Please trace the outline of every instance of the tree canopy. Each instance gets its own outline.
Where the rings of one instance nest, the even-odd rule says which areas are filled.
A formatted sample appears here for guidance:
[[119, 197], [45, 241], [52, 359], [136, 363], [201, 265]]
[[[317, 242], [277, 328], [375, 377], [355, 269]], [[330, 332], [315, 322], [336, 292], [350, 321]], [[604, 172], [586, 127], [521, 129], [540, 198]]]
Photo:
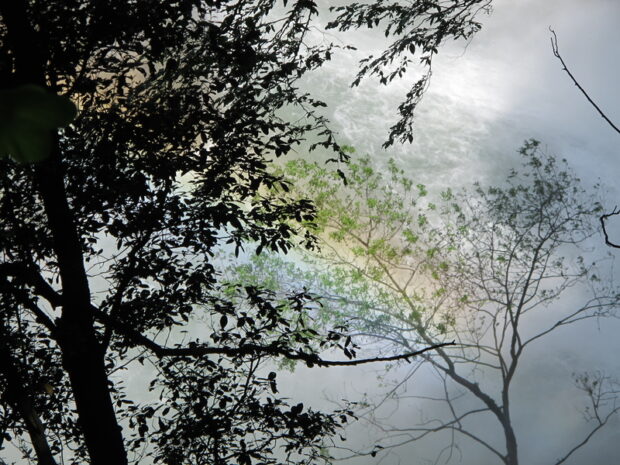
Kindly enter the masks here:
[[[297, 81], [332, 57], [334, 44], [310, 45], [305, 39], [318, 5], [311, 0], [275, 1], [192, 0], [156, 1], [19, 0], [0, 4], [0, 88], [1, 108], [22, 108], [9, 101], [18, 89], [40, 88], [74, 102], [79, 116], [63, 130], [55, 130], [69, 121], [3, 119], [0, 160], [0, 382], [2, 415], [0, 441], [16, 441], [27, 458], [33, 448], [40, 464], [54, 464], [58, 458], [95, 464], [123, 464], [145, 451], [163, 463], [274, 463], [273, 448], [283, 443], [287, 460], [303, 463], [321, 454], [320, 444], [347, 417], [320, 414], [261, 393], [275, 390], [275, 374], [264, 378], [255, 370], [263, 357], [286, 357], [326, 365], [313, 348], [338, 344], [339, 332], [316, 335], [294, 316], [312, 297], [300, 292], [276, 302], [269, 293], [249, 285], [224, 289], [214, 252], [226, 246], [238, 254], [254, 248], [285, 252], [294, 247], [314, 248], [317, 240], [304, 224], [316, 220], [313, 202], [289, 196], [290, 184], [268, 169], [271, 162], [313, 133], [340, 163], [348, 159], [319, 109], [326, 104], [298, 90]], [[468, 37], [479, 28], [474, 17], [489, 1], [381, 2], [345, 5], [330, 27], [342, 29], [380, 25], [397, 39], [384, 57], [363, 64], [362, 73], [378, 74], [383, 81], [396, 77], [381, 71], [398, 57], [421, 50], [423, 63], [429, 66], [441, 43], [450, 38]], [[168, 401], [140, 404], [130, 398], [115, 373], [145, 361], [155, 366], [153, 389]], [[400, 112], [405, 125], [396, 126], [388, 139], [409, 138], [412, 110], [425, 84], [413, 88]], [[180, 342], [179, 331], [199, 315], [212, 316], [214, 323], [196, 340]], [[27, 125], [18, 142], [5, 139], [7, 124]], [[291, 105], [302, 110], [303, 119], [288, 122], [280, 112]], [[29, 133], [36, 135], [27, 151], [36, 155], [21, 156]], [[48, 155], [45, 160], [32, 164], [15, 163]], [[404, 73], [408, 59], [404, 57], [396, 75]], [[142, 449], [147, 439], [154, 448]]]
[[[444, 441], [434, 460], [451, 460], [458, 452], [462, 441], [472, 441], [488, 453], [491, 460], [508, 465], [519, 464], [519, 432], [513, 418], [520, 405], [513, 394], [524, 367], [533, 362], [525, 357], [552, 334], [585, 320], [617, 316], [620, 292], [615, 282], [601, 274], [599, 257], [588, 255], [588, 240], [596, 234], [602, 207], [594, 194], [588, 193], [566, 162], [547, 154], [536, 140], [528, 140], [520, 150], [522, 167], [511, 170], [503, 184], [487, 187], [476, 185], [473, 192], [447, 190], [434, 198], [391, 160], [385, 170], [376, 170], [369, 157], [358, 158], [347, 167], [348, 186], [341, 186], [337, 177], [318, 164], [304, 160], [290, 161], [282, 171], [295, 184], [299, 196], [312, 198], [318, 209], [314, 228], [321, 241], [321, 252], [306, 254], [304, 267], [285, 262], [283, 258], [259, 258], [239, 271], [253, 277], [255, 283], [273, 286], [280, 291], [305, 287], [320, 296], [324, 305], [322, 325], [349, 320], [356, 340], [382, 348], [388, 353], [411, 351], [417, 347], [455, 340], [457, 345], [421, 355], [379, 400], [368, 399], [358, 412], [381, 430], [383, 448], [421, 442], [432, 435], [442, 435]], [[577, 387], [585, 396], [586, 431], [567, 450], [556, 453], [555, 464], [565, 463], [619, 412], [615, 376], [592, 369], [587, 373], [572, 374]], [[375, 411], [395, 399], [398, 403], [431, 401], [432, 410], [396, 426]], [[440, 380], [432, 394], [416, 394], [415, 381], [422, 373]], [[371, 445], [358, 453], [375, 456], [381, 449]], [[490, 430], [482, 425], [496, 425]]]

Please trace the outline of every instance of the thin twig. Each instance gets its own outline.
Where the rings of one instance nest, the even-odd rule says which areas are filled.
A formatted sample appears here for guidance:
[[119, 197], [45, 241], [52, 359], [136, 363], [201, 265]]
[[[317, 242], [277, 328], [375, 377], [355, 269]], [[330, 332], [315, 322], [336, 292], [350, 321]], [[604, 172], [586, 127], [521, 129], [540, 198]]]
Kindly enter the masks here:
[[548, 28], [552, 34], [552, 37], [550, 38], [553, 52], [554, 56], [559, 59], [563, 67], [563, 69], [568, 75], [573, 82], [578, 88], [586, 98], [591, 105], [595, 108], [600, 115], [619, 135], [620, 133], [620, 129], [613, 123], [593, 100], [586, 91], [580, 84], [573, 75], [565, 63], [562, 57], [559, 52], [558, 44], [557, 40], [557, 36], [555, 32], [552, 28]]
[[[554, 30], [550, 27], [549, 29], [552, 35], [550, 39], [554, 56], [561, 62], [563, 69], [592, 106], [596, 109], [600, 116], [620, 135], [620, 130], [601, 109], [594, 101], [576, 79], [571, 72], [564, 61], [559, 51], [557, 36]], [[609, 240], [609, 238], [605, 224], [605, 220], [610, 217], [620, 214], [620, 211], [615, 207], [613, 211], [610, 213], [600, 216], [600, 221], [604, 235], [606, 245], [615, 248], [620, 248], [620, 244], [617, 244]]]

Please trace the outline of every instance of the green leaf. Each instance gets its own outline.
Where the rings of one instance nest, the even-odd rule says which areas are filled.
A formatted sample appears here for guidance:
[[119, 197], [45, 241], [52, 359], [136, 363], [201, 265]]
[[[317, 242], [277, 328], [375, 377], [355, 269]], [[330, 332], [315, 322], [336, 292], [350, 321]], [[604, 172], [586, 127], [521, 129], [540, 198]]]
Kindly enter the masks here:
[[41, 161], [49, 156], [51, 145], [51, 134], [49, 130], [35, 126], [23, 121], [18, 121], [14, 120], [7, 124], [3, 124], [0, 128], [0, 158], [10, 155], [16, 162], [23, 163]]
[[19, 163], [37, 162], [47, 158], [50, 152], [52, 130], [68, 125], [76, 116], [77, 110], [74, 104], [67, 98], [53, 94], [36, 85], [25, 85], [16, 88], [0, 90], [0, 159], [9, 156]]
[[14, 106], [15, 115], [17, 119], [23, 119], [45, 128], [52, 129], [66, 126], [74, 119], [77, 114], [77, 110], [74, 104], [68, 98], [51, 93], [38, 86], [32, 85], [26, 85], [10, 90], [0, 91], [0, 101], [2, 98], [2, 93], [9, 93], [9, 103], [11, 99]]

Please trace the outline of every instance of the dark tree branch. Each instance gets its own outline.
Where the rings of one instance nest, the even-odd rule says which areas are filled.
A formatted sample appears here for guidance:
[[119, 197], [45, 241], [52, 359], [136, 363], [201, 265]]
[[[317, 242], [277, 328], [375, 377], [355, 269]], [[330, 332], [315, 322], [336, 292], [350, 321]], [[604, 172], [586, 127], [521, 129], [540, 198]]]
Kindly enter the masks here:
[[606, 245], [615, 248], [620, 248], [620, 244], [616, 244], [609, 239], [608, 233], [606, 229], [606, 224], [605, 222], [609, 217], [618, 215], [620, 212], [616, 206], [611, 213], [607, 213], [600, 216], [600, 221], [605, 240]]
[[[590, 410], [585, 410], [584, 413], [586, 419], [595, 421], [596, 425], [582, 440], [572, 448], [561, 458], [556, 461], [554, 465], [559, 465], [564, 463], [577, 451], [587, 444], [594, 435], [606, 425], [609, 421], [620, 409], [616, 404], [618, 392], [616, 388], [615, 383], [608, 378], [596, 373], [592, 378], [587, 373], [576, 379], [579, 388], [588, 394], [590, 401]], [[606, 415], [602, 414], [601, 408], [610, 401], [614, 403]]]
[[229, 356], [239, 355], [264, 353], [267, 355], [278, 355], [293, 360], [301, 360], [305, 362], [310, 366], [315, 365], [323, 367], [332, 366], [351, 366], [377, 362], [386, 362], [402, 360], [406, 360], [422, 354], [426, 352], [447, 346], [455, 345], [455, 341], [451, 342], [433, 345], [417, 351], [399, 355], [387, 357], [379, 357], [355, 360], [341, 361], [324, 360], [315, 354], [300, 352], [293, 352], [282, 349], [278, 347], [263, 346], [252, 344], [247, 344], [236, 348], [203, 346], [174, 348], [167, 348], [150, 341], [149, 348], [155, 352], [159, 357], [170, 356], [181, 356], [198, 357], [203, 355], [216, 354], [231, 355]]
[[568, 75], [573, 82], [578, 88], [588, 101], [597, 111], [604, 120], [620, 135], [620, 129], [613, 123], [593, 100], [586, 91], [580, 84], [573, 75], [565, 63], [562, 57], [559, 52], [558, 44], [557, 40], [557, 36], [554, 30], [550, 28], [550, 32], [552, 33], [551, 42], [553, 52], [555, 57], [558, 58], [562, 65], [564, 70]]
[[250, 355], [262, 355], [281, 356], [293, 360], [300, 360], [305, 362], [310, 366], [351, 366], [377, 362], [386, 362], [402, 360], [407, 360], [423, 353], [448, 346], [455, 345], [454, 341], [447, 343], [436, 344], [414, 352], [393, 356], [344, 361], [331, 361], [320, 358], [317, 354], [286, 350], [276, 345], [266, 346], [255, 344], [247, 344], [237, 347], [218, 347], [203, 345], [198, 345], [183, 347], [166, 347], [157, 343], [138, 331], [118, 321], [91, 305], [91, 309], [95, 318], [104, 324], [113, 327], [115, 331], [123, 335], [136, 344], [145, 347], [159, 357], [199, 357], [207, 355], [225, 355], [229, 356]]
[[[550, 39], [554, 56], [561, 62], [563, 69], [592, 106], [593, 106], [600, 115], [616, 133], [620, 134], [620, 130], [601, 109], [594, 101], [576, 79], [568, 68], [559, 52], [557, 37], [555, 31], [551, 28], [549, 28], [552, 35]], [[605, 220], [612, 216], [620, 214], [620, 212], [616, 206], [611, 213], [604, 214], [599, 217], [604, 236], [606, 245], [615, 248], [620, 248], [620, 244], [616, 244], [610, 240], [606, 229]]]
[[556, 461], [554, 465], [560, 465], [566, 462], [567, 459], [571, 456], [578, 450], [587, 444], [592, 437], [601, 429], [605, 426], [610, 418], [620, 410], [620, 408], [615, 408], [605, 417], [603, 421], [599, 423], [596, 427], [591, 430], [583, 440], [576, 445], [568, 452], [561, 458]]
[[[2, 263], [0, 266], [0, 288], [7, 288], [12, 295], [25, 307], [29, 309], [35, 316], [36, 320], [50, 330], [52, 337], [56, 331], [56, 325], [48, 315], [34, 303], [23, 289], [16, 288], [8, 282], [7, 277], [12, 276], [20, 283], [28, 285], [33, 287], [37, 295], [47, 298], [50, 289], [57, 296], [53, 290], [38, 273], [32, 272], [25, 266], [19, 263]], [[41, 281], [46, 284], [43, 287]], [[43, 294], [39, 291], [42, 290]]]
[[18, 279], [21, 283], [32, 287], [35, 293], [39, 296], [44, 298], [54, 307], [58, 307], [62, 305], [62, 299], [55, 289], [50, 286], [40, 274], [37, 270], [25, 263], [21, 262], [15, 262], [11, 263], [0, 263], [0, 277], [6, 277], [11, 276]]
[[[286, 350], [275, 345], [269, 346], [264, 346], [256, 344], [247, 344], [235, 348], [231, 347], [218, 347], [202, 345], [197, 345], [185, 347], [166, 347], [159, 344], [149, 338], [142, 333], [121, 322], [90, 304], [90, 309], [94, 318], [109, 328], [124, 336], [135, 344], [146, 348], [152, 352], [158, 357], [198, 357], [206, 355], [225, 355], [229, 356], [248, 355], [263, 355], [281, 356], [293, 360], [300, 360], [305, 362], [309, 365], [326, 366], [352, 366], [376, 362], [388, 362], [409, 359], [432, 350], [454, 345], [455, 341], [432, 345], [420, 350], [394, 356], [342, 361], [334, 361], [321, 359], [317, 354]], [[45, 298], [54, 306], [62, 305], [63, 298], [35, 271], [21, 264], [0, 264], [0, 276], [5, 275], [19, 276], [25, 283], [33, 287], [38, 294]]]

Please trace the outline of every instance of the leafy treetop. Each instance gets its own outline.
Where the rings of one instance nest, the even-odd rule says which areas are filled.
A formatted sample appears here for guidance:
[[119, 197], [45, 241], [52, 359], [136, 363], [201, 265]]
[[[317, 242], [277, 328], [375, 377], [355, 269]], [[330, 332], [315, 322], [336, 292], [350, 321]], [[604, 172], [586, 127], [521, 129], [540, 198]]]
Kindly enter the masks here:
[[[308, 341], [306, 329], [284, 318], [270, 296], [251, 286], [239, 286], [235, 295], [243, 304], [223, 296], [219, 265], [213, 256], [223, 246], [240, 253], [247, 247], [286, 252], [293, 246], [314, 247], [317, 239], [303, 224], [317, 219], [313, 202], [289, 196], [290, 183], [268, 170], [272, 159], [285, 154], [312, 132], [318, 135], [320, 144], [334, 151], [339, 162], [349, 158], [316, 108], [326, 105], [297, 89], [296, 82], [331, 58], [335, 45], [308, 45], [305, 38], [318, 7], [310, 0], [287, 1], [278, 11], [274, 0], [195, 0], [155, 1], [19, 0], [0, 3], [0, 85], [3, 108], [14, 108], [12, 124], [20, 143], [2, 136], [3, 150], [13, 157], [0, 160], [0, 325], [2, 396], [2, 440], [28, 434], [39, 461], [49, 465], [68, 447], [74, 460], [95, 464], [127, 464], [127, 450], [138, 453], [148, 437], [155, 446], [155, 459], [162, 461], [268, 463], [273, 444], [286, 443], [301, 454], [314, 449], [336, 424], [322, 415], [309, 416], [298, 407], [287, 410], [283, 402], [252, 403], [249, 399], [265, 385], [255, 370], [262, 357], [282, 356], [324, 365]], [[115, 374], [124, 367], [133, 368], [135, 361], [150, 361], [158, 372], [154, 388], [171, 394], [170, 409], [151, 424], [155, 407], [131, 403]], [[187, 344], [166, 345], [167, 337], [206, 313], [222, 326]], [[46, 101], [61, 105], [62, 118], [53, 122], [32, 117], [34, 107], [48, 109]], [[33, 85], [47, 91], [25, 108], [10, 99], [17, 93], [35, 94]], [[289, 106], [300, 107], [305, 117], [293, 122], [282, 119], [281, 110]], [[403, 22], [415, 31], [415, 3], [410, 5], [411, 15], [388, 17], [388, 22]], [[14, 163], [28, 151], [51, 156], [35, 164]], [[70, 120], [66, 98], [80, 110], [76, 119], [62, 131], [51, 131]], [[188, 379], [211, 379], [204, 389], [184, 390]], [[309, 297], [303, 293], [291, 295], [293, 308], [301, 311]], [[444, 19], [459, 28], [459, 17], [449, 8]], [[251, 444], [245, 438], [261, 428], [267, 434]], [[336, 343], [339, 335], [331, 333], [319, 338], [328, 345]], [[351, 27], [346, 15], [335, 21], [344, 29]], [[22, 144], [27, 133], [36, 135], [27, 149]], [[39, 392], [42, 385], [55, 387], [51, 396]], [[187, 420], [189, 413], [197, 415], [195, 424]]]

